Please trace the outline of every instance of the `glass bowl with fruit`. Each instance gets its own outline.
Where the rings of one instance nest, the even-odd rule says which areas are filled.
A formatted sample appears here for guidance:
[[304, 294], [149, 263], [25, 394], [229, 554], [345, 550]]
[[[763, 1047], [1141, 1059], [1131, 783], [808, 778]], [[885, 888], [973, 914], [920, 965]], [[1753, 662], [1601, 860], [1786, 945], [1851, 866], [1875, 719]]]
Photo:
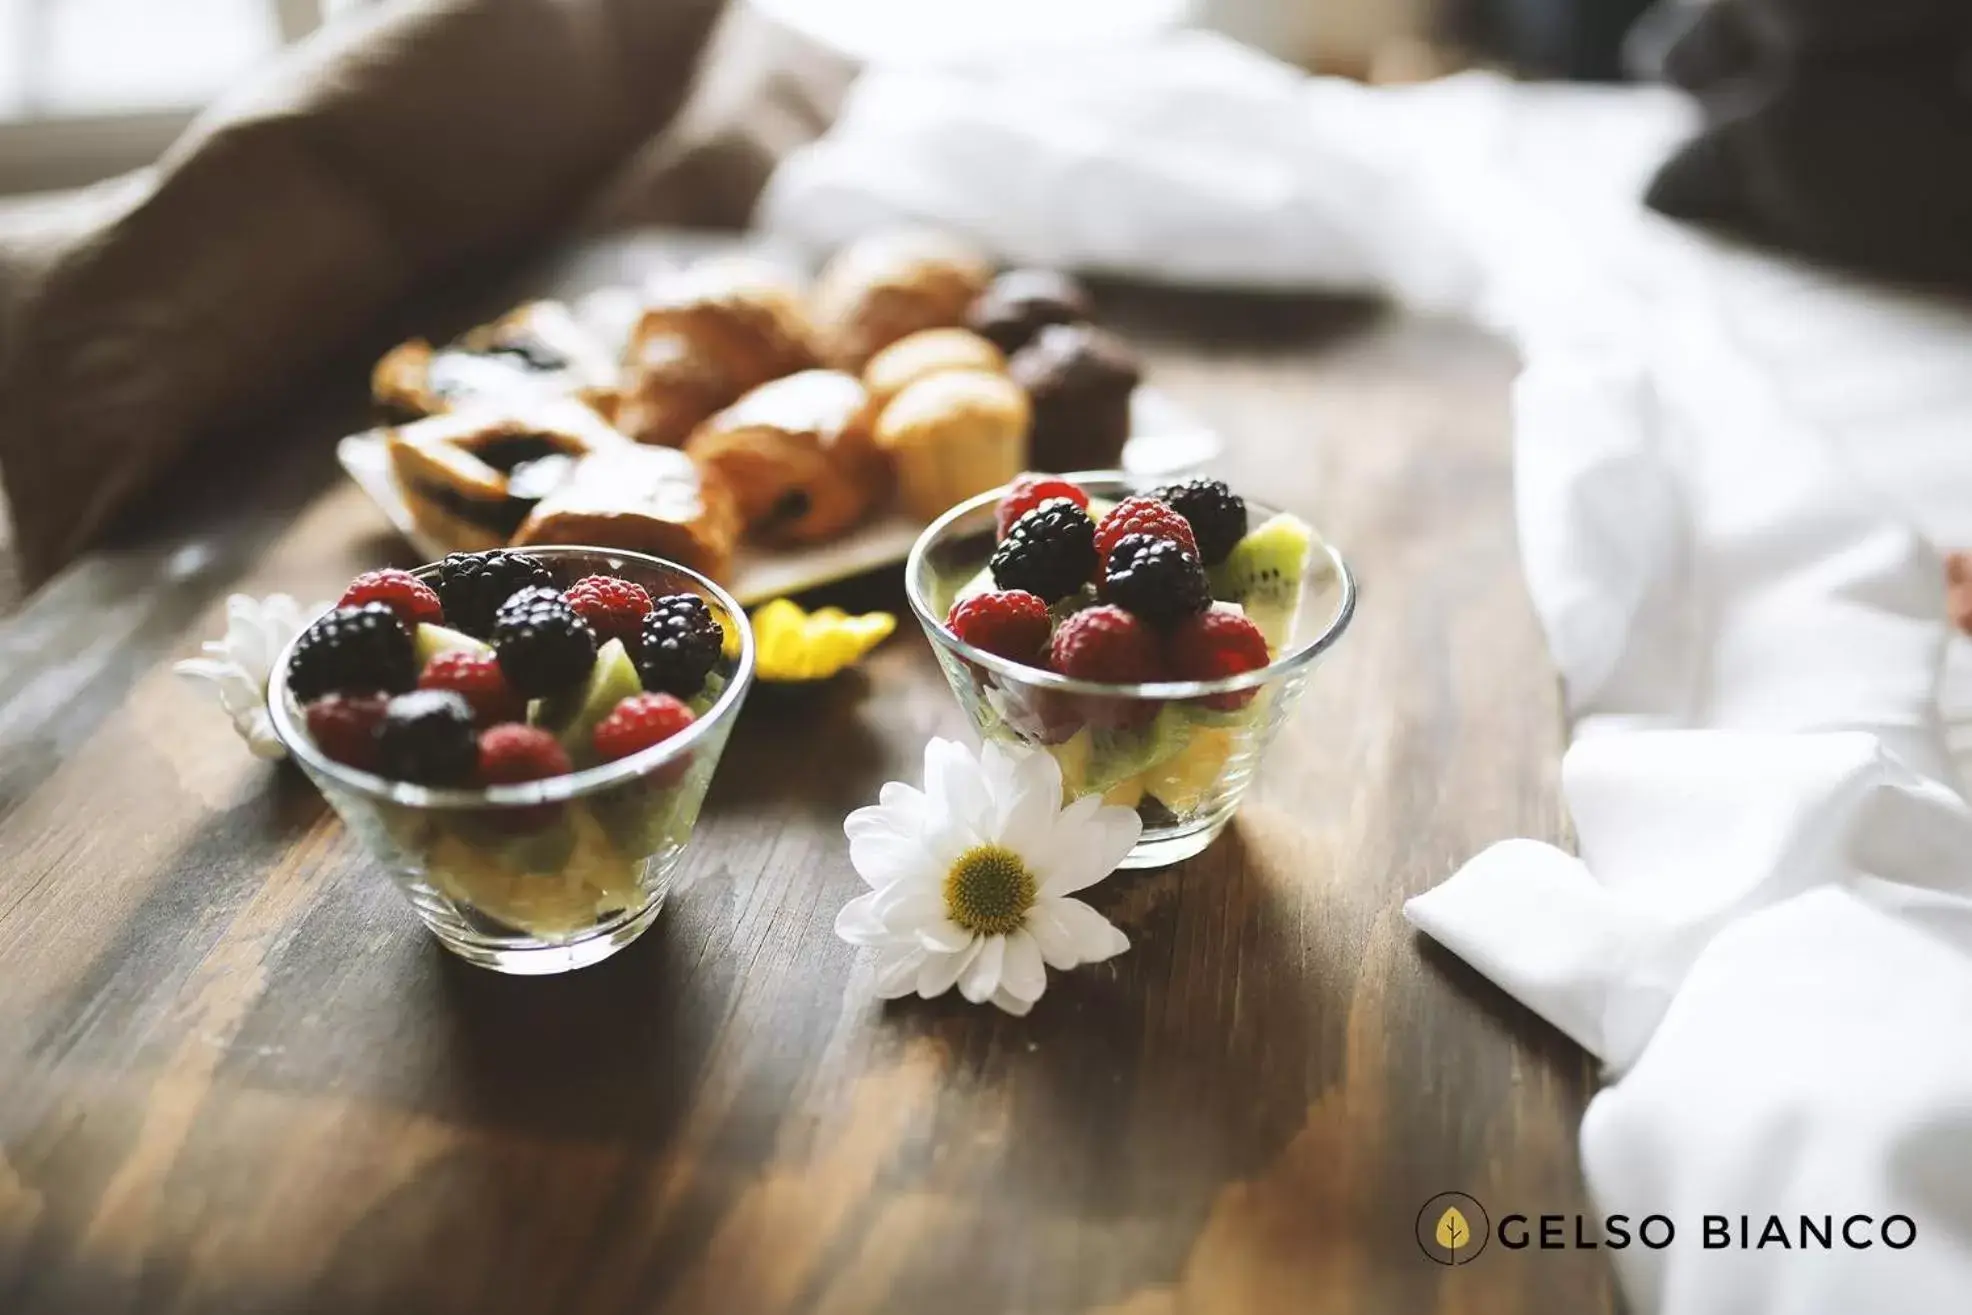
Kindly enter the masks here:
[[683, 566], [631, 552], [545, 545], [531, 550], [456, 554], [411, 572], [388, 570], [359, 575], [333, 609], [304, 629], [278, 658], [270, 681], [269, 708], [276, 734], [348, 826], [391, 874], [440, 944], [474, 964], [522, 975], [563, 972], [600, 961], [634, 940], [658, 915], [754, 673], [754, 645], [742, 610], [719, 586]]
[[1092, 795], [1139, 810], [1143, 836], [1121, 866], [1144, 869], [1176, 862], [1204, 850], [1228, 823], [1269, 745], [1297, 702], [1316, 660], [1342, 638], [1354, 610], [1357, 589], [1344, 559], [1296, 516], [1234, 494], [1220, 481], [1200, 478], [1153, 487], [1114, 471], [1060, 476], [1029, 475], [956, 506], [923, 532], [906, 563], [906, 592], [949, 682], [982, 736], [1041, 746], [1058, 761], [1067, 800]]

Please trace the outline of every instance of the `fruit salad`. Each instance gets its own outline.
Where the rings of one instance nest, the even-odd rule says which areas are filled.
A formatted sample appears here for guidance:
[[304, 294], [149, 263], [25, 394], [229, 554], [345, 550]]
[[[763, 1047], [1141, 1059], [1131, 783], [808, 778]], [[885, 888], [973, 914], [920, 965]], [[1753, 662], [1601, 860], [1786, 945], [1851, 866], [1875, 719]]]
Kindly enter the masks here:
[[355, 578], [333, 608], [297, 636], [286, 665], [286, 685], [309, 739], [323, 757], [388, 781], [470, 794], [436, 807], [351, 807], [323, 780], [338, 808], [398, 869], [412, 872], [472, 931], [511, 929], [549, 942], [575, 936], [649, 901], [653, 881], [665, 880], [694, 823], [719, 744], [701, 742], [645, 771], [536, 803], [491, 797], [472, 807], [476, 793], [547, 781], [642, 754], [686, 733], [715, 704], [732, 675], [734, 646], [706, 598], [686, 590], [655, 596], [638, 582], [592, 573], [563, 585], [543, 557], [500, 550], [451, 556], [419, 573], [380, 569]]
[[1252, 526], [1246, 501], [1217, 479], [1195, 478], [1107, 501], [1058, 476], [1031, 474], [1017, 478], [997, 501], [985, 563], [965, 574], [978, 557], [943, 564], [944, 632], [967, 645], [1029, 669], [1117, 690], [1110, 693], [1020, 678], [940, 649], [954, 688], [985, 734], [1046, 746], [1061, 767], [1066, 796], [1101, 795], [1107, 802], [1138, 808], [1148, 835], [1223, 823], [1302, 677], [1248, 682], [1246, 688], [1152, 699], [1135, 687], [1173, 682], [1214, 682], [1267, 668], [1291, 644], [1317, 540], [1308, 525], [1288, 513], [1275, 514]]

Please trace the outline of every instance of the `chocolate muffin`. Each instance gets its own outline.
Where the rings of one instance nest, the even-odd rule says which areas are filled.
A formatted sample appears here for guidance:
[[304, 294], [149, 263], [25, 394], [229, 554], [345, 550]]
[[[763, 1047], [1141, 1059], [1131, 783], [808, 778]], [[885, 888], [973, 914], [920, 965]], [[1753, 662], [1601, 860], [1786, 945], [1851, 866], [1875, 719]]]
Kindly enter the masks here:
[[1010, 359], [1009, 374], [1028, 392], [1032, 406], [1029, 465], [1038, 471], [1059, 472], [1116, 468], [1120, 463], [1122, 449], [1130, 433], [1130, 398], [1141, 377], [1133, 352], [1115, 336], [1086, 323], [1048, 325]]
[[966, 325], [1010, 355], [1028, 344], [1047, 325], [1085, 322], [1092, 318], [1089, 296], [1079, 282], [1064, 273], [1042, 269], [1019, 269], [1000, 274], [971, 304], [966, 314]]

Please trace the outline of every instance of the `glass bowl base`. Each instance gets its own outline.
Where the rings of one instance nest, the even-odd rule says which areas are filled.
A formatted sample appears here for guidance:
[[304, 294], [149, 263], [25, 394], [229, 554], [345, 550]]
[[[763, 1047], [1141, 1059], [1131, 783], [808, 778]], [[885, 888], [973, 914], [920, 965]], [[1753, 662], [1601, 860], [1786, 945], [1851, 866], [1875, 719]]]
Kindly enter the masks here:
[[1227, 826], [1232, 814], [1230, 809], [1219, 817], [1200, 822], [1190, 827], [1169, 832], [1161, 832], [1139, 841], [1118, 865], [1120, 870], [1139, 870], [1165, 867], [1193, 857], [1207, 849]]
[[445, 925], [428, 918], [426, 924], [443, 948], [473, 965], [508, 975], [539, 976], [571, 972], [606, 960], [632, 943], [654, 923], [664, 904], [662, 894], [641, 909], [624, 913], [580, 937], [565, 942], [516, 945], [509, 940], [495, 940], [479, 937], [457, 924]]

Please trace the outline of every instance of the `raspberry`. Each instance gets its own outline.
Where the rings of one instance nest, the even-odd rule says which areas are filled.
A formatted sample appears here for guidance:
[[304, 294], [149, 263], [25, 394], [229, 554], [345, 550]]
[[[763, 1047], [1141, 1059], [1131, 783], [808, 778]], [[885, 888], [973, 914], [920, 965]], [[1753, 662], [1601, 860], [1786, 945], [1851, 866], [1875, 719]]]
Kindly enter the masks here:
[[1031, 666], [1044, 666], [1052, 622], [1046, 605], [1038, 596], [1022, 591], [987, 592], [962, 601], [953, 608], [946, 623], [961, 640], [977, 648]]
[[1164, 627], [1188, 615], [1204, 611], [1212, 602], [1209, 582], [1197, 558], [1174, 541], [1134, 532], [1119, 539], [1106, 562], [1103, 597], [1155, 626]]
[[478, 725], [485, 726], [521, 720], [526, 714], [526, 702], [509, 684], [494, 654], [460, 649], [441, 652], [429, 661], [418, 679], [418, 688], [449, 690], [459, 693], [472, 705]]
[[1002, 589], [1026, 591], [1049, 603], [1074, 593], [1089, 580], [1097, 565], [1093, 544], [1095, 528], [1086, 511], [1069, 498], [1050, 498], [1020, 515], [994, 550], [988, 563], [994, 580]]
[[1015, 477], [999, 503], [996, 512], [996, 538], [1004, 539], [1015, 521], [1027, 512], [1048, 499], [1059, 497], [1067, 498], [1086, 511], [1089, 504], [1088, 494], [1078, 486], [1057, 476], [1027, 471]]
[[[690, 708], [677, 698], [667, 693], [645, 693], [625, 698], [596, 726], [592, 734], [592, 743], [597, 756], [604, 761], [615, 761], [664, 742], [693, 724], [695, 717]], [[652, 779], [661, 785], [675, 784], [690, 764], [688, 754], [664, 766]]]
[[338, 606], [359, 606], [371, 602], [380, 602], [390, 607], [407, 628], [413, 630], [421, 623], [443, 624], [444, 614], [438, 595], [426, 584], [408, 571], [393, 569], [380, 569], [357, 575], [339, 599]]
[[643, 618], [652, 608], [652, 598], [642, 586], [614, 577], [593, 575], [581, 579], [564, 591], [564, 597], [576, 614], [588, 623], [601, 642], [619, 638], [627, 647], [634, 648], [638, 641]]
[[377, 732], [379, 771], [392, 778], [426, 785], [445, 786], [465, 784], [477, 767], [478, 749], [471, 707], [463, 696], [450, 691], [422, 690], [396, 696], [388, 702]]
[[435, 569], [432, 582], [450, 626], [481, 638], [489, 637], [498, 609], [519, 590], [533, 586], [554, 587], [554, 577], [540, 560], [522, 552], [495, 550], [476, 553], [453, 553], [442, 560]]
[[411, 689], [417, 676], [411, 635], [390, 607], [379, 601], [356, 607], [338, 607], [313, 621], [296, 641], [287, 668], [286, 684], [297, 700], [308, 702], [326, 693], [395, 693]]
[[698, 694], [708, 673], [724, 651], [724, 631], [703, 599], [689, 592], [657, 598], [643, 621], [641, 640], [635, 660], [645, 690], [662, 691], [686, 700]]
[[375, 771], [378, 765], [377, 728], [384, 714], [387, 698], [382, 694], [354, 695], [330, 694], [307, 705], [304, 712], [307, 729], [317, 748], [330, 759], [366, 771]]
[[[1171, 631], [1166, 642], [1166, 655], [1176, 677], [1187, 680], [1216, 680], [1264, 667], [1272, 660], [1265, 638], [1254, 623], [1238, 612], [1214, 608], [1183, 620]], [[1204, 701], [1211, 708], [1230, 711], [1244, 706], [1252, 700], [1258, 690], [1246, 690], [1207, 697]]]
[[1196, 558], [1199, 552], [1190, 524], [1166, 504], [1149, 495], [1135, 495], [1120, 502], [1106, 515], [1095, 530], [1094, 545], [1100, 569], [1106, 565], [1118, 541], [1128, 534], [1145, 534], [1178, 542]]
[[1205, 565], [1215, 565], [1224, 560], [1248, 530], [1248, 512], [1244, 499], [1232, 493], [1223, 480], [1196, 478], [1154, 490], [1152, 496], [1164, 502], [1186, 519], [1194, 535], [1200, 560]]
[[1106, 604], [1082, 610], [1065, 619], [1056, 630], [1051, 643], [1050, 665], [1056, 672], [1076, 679], [1113, 684], [1132, 684], [1159, 680], [1163, 675], [1158, 640], [1146, 624], [1118, 607]]
[[523, 697], [546, 696], [584, 681], [594, 665], [596, 642], [594, 634], [554, 587], [530, 586], [511, 596], [496, 612], [492, 638], [499, 666], [509, 685]]
[[482, 732], [478, 739], [476, 779], [483, 785], [515, 784], [566, 774], [573, 770], [570, 758], [554, 735], [541, 728], [505, 722]]

